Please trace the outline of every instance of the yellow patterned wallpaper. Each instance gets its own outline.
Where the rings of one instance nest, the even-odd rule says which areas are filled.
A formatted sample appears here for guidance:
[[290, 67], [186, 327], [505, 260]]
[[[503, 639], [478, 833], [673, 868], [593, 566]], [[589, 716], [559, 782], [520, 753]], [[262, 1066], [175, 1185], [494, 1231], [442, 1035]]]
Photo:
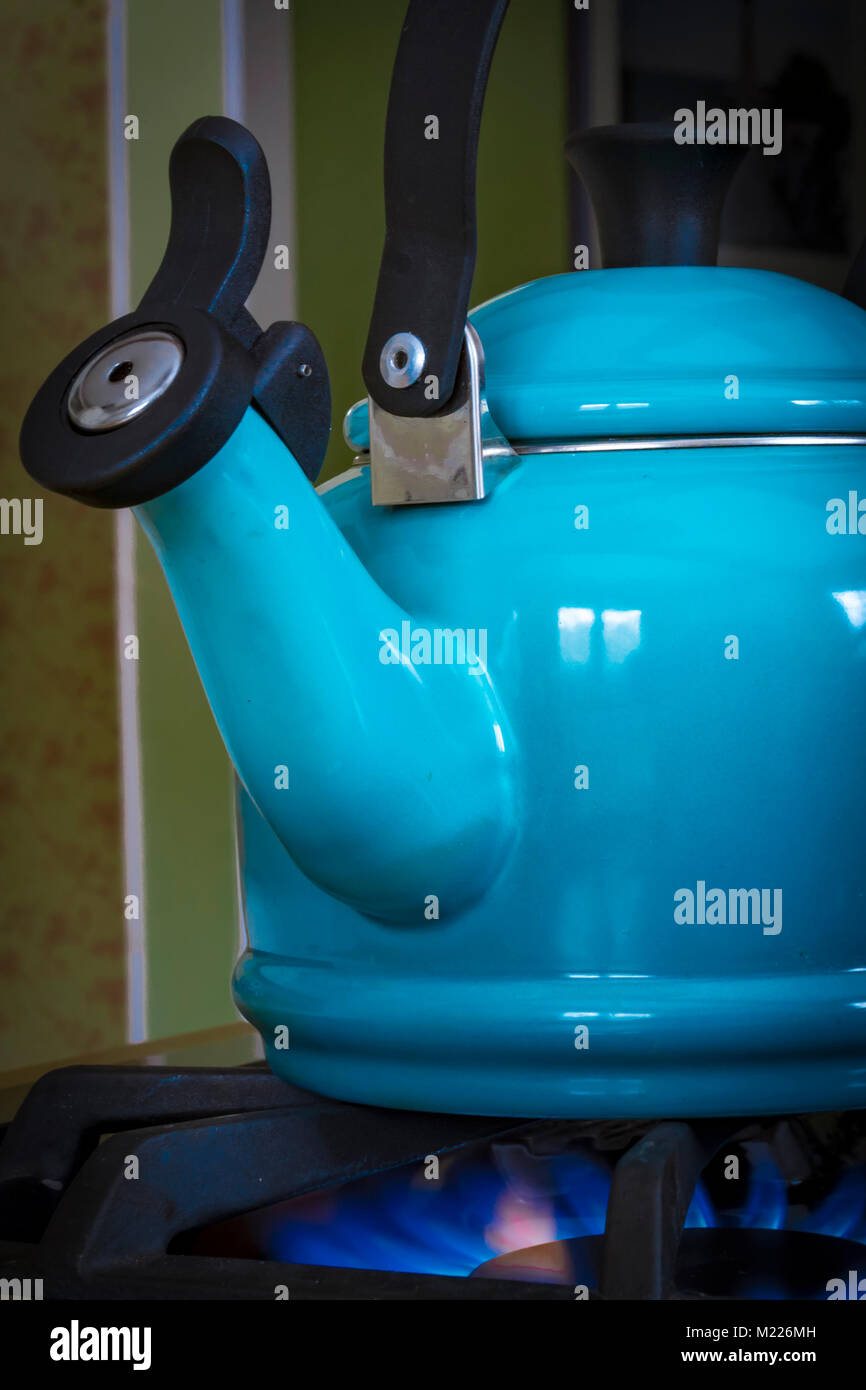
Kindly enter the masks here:
[[[7, 514], [7, 533], [0, 536], [0, 1070], [114, 1046], [125, 1037], [124, 971], [113, 581], [113, 517], [52, 496], [44, 498], [42, 544], [26, 544], [23, 534], [14, 535], [14, 511]], [[0, 496], [8, 500], [40, 497], [17, 462], [17, 436], [23, 411], [45, 374], [80, 340], [109, 319], [108, 276], [104, 7], [100, 0], [43, 0], [32, 6], [0, 0], [0, 91], [4, 108], [0, 180], [0, 271], [3, 288], [0, 343]]]

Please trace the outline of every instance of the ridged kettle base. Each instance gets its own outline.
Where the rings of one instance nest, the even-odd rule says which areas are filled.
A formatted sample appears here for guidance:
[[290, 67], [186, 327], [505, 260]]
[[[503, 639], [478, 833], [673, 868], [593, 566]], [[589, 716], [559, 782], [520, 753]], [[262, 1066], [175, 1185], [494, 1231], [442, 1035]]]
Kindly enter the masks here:
[[866, 1107], [866, 988], [861, 971], [707, 979], [601, 977], [534, 979], [387, 976], [248, 952], [235, 971], [234, 993], [239, 1009], [263, 1035], [268, 1063], [278, 1076], [308, 1089], [346, 1101], [423, 1111], [558, 1118], [641, 1118], [790, 1113]]

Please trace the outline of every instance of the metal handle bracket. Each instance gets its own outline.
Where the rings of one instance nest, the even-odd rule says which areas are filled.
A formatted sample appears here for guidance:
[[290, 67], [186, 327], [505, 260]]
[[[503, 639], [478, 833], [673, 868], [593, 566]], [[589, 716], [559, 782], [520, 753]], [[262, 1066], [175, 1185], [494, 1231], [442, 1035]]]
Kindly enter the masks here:
[[447, 409], [426, 418], [390, 414], [369, 397], [370, 456], [372, 499], [374, 506], [463, 502], [483, 499], [503, 474], [515, 465], [519, 458], [493, 421], [484, 392], [484, 355], [477, 331], [467, 322], [454, 393]]

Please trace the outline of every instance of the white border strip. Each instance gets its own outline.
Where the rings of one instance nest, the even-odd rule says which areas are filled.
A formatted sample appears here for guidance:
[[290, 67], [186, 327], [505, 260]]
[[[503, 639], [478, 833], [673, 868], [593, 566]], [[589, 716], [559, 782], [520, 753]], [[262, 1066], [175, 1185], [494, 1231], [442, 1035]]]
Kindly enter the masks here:
[[243, 0], [221, 0], [222, 60], [222, 95], [223, 115], [239, 122], [244, 123], [245, 99], [244, 66], [244, 31]]
[[[278, 10], [262, 0], [242, 0], [242, 49], [234, 57], [243, 64], [243, 101], [240, 119], [260, 142], [269, 166], [272, 211], [269, 250], [246, 306], [264, 330], [275, 321], [296, 319], [296, 276], [297, 231], [295, 209], [295, 161], [293, 79], [293, 16], [290, 10]], [[277, 269], [273, 253], [277, 245], [285, 245], [289, 253], [289, 269]], [[226, 50], [234, 38], [228, 29], [223, 36]]]
[[[144, 898], [144, 852], [139, 713], [138, 664], [123, 657], [124, 638], [138, 630], [135, 584], [135, 524], [131, 511], [123, 509], [116, 512], [115, 541], [116, 638], [117, 642], [124, 873], [123, 897], [136, 894], [140, 906], [137, 920], [124, 920], [125, 935], [127, 1039], [131, 1044], [145, 1041], [147, 1034], [147, 967]], [[126, 103], [127, 0], [109, 0], [107, 19], [107, 135], [111, 317], [116, 319], [129, 311], [131, 294], [129, 236], [129, 180], [126, 142], [123, 132]]]
[[[292, 31], [292, 12], [277, 9], [263, 0], [221, 0], [223, 114], [246, 125], [261, 143], [269, 165], [272, 213], [270, 243], [287, 243], [293, 268], [296, 249]], [[247, 305], [263, 329], [276, 320], [295, 318], [294, 271], [277, 271], [269, 253]], [[231, 776], [232, 822], [235, 828], [236, 872], [237, 953], [247, 950], [246, 914], [238, 842], [240, 832], [234, 772]], [[257, 1057], [264, 1055], [260, 1039], [256, 1036]]]
[[[222, 88], [222, 109], [224, 115], [241, 123], [245, 122], [246, 86], [244, 78], [245, 57], [244, 0], [221, 0]], [[236, 783], [234, 770], [229, 763], [229, 783], [228, 790], [235, 862], [235, 911], [236, 951], [239, 958], [247, 947], [245, 921], [244, 896], [241, 875]]]

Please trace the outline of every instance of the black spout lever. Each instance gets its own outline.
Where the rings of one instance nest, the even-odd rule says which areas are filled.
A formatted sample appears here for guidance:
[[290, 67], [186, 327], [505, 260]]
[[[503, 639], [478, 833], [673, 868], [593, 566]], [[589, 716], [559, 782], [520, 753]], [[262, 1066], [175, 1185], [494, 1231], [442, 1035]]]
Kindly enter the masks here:
[[137, 309], [146, 314], [151, 306], [190, 305], [206, 311], [249, 348], [261, 330], [244, 308], [267, 251], [271, 212], [270, 182], [264, 154], [255, 138], [243, 126], [225, 117], [204, 117], [192, 123], [173, 146], [169, 164], [172, 211], [169, 237], [163, 259]]
[[301, 323], [275, 323], [264, 334], [245, 306], [266, 253], [270, 227], [270, 183], [264, 154], [249, 130], [225, 117], [205, 117], [194, 122], [175, 143], [169, 165], [172, 205], [170, 234], [162, 262], [136, 310], [101, 329], [72, 351], [48, 377], [29, 408], [22, 427], [19, 450], [26, 469], [42, 486], [99, 507], [135, 506], [174, 488], [208, 462], [228, 440], [248, 407], [254, 404], [289, 448], [308, 477], [315, 478], [324, 456], [330, 425], [330, 391], [324, 356], [312, 332]]

